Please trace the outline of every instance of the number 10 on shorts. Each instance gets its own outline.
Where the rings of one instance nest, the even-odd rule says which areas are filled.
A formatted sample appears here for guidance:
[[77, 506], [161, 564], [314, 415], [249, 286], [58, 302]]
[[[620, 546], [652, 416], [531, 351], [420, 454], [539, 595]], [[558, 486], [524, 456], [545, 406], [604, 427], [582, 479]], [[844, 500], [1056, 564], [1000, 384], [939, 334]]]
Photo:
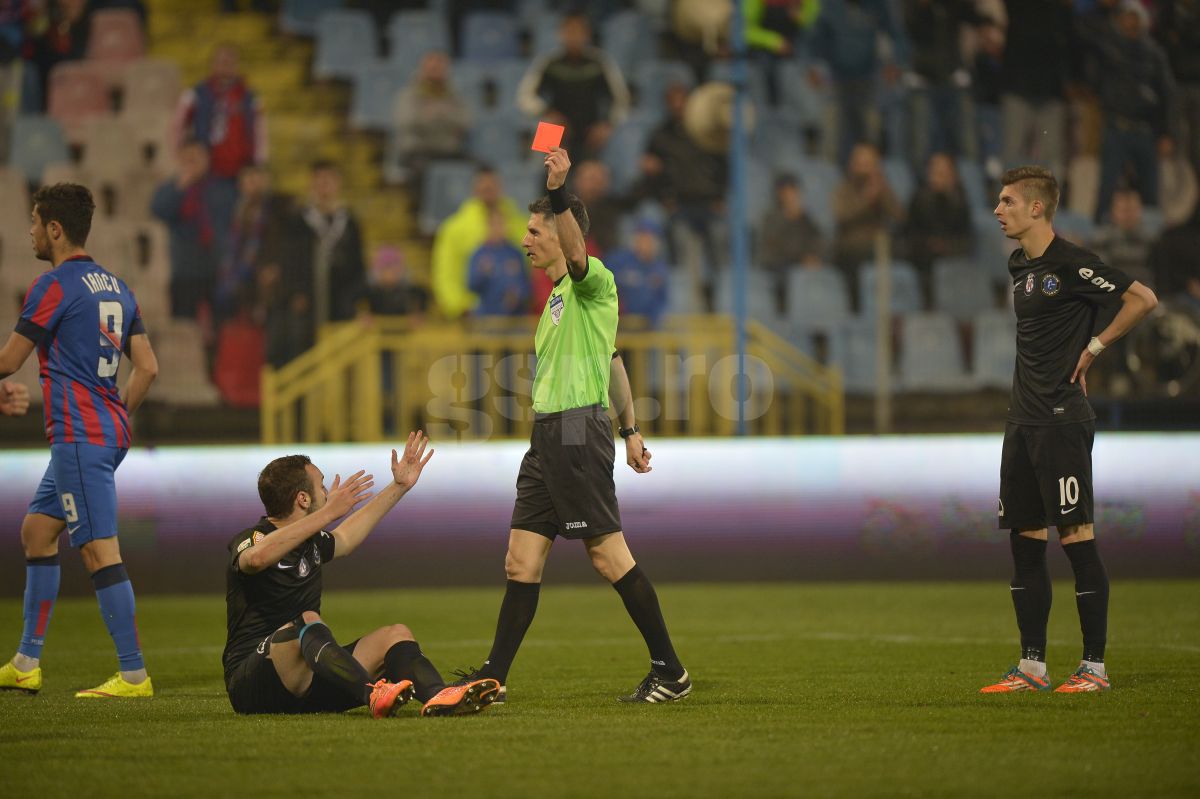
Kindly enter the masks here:
[[1060, 506], [1064, 507], [1068, 505], [1073, 505], [1077, 503], [1079, 499], [1079, 482], [1075, 476], [1059, 477], [1058, 483], [1060, 498]]

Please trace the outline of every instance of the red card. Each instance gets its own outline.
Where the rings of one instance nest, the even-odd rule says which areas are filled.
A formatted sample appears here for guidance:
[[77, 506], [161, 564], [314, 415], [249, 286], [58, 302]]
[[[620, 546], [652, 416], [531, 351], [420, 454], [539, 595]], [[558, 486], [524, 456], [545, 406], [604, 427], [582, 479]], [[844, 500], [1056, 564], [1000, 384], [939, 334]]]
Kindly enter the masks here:
[[536, 130], [531, 149], [537, 151], [548, 153], [554, 148], [559, 147], [563, 137], [565, 128], [560, 125], [540, 121]]

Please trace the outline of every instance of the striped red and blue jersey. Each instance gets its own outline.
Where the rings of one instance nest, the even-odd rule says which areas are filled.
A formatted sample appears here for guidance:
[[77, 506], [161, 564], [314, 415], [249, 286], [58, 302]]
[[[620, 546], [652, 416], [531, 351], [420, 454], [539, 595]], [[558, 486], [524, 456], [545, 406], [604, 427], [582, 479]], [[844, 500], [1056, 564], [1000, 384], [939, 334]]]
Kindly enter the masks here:
[[121, 354], [128, 351], [130, 337], [145, 332], [136, 299], [125, 283], [85, 256], [77, 256], [38, 276], [28, 291], [15, 331], [35, 343], [39, 359], [39, 374], [44, 400], [45, 430], [50, 443], [79, 443], [128, 448], [131, 441], [126, 407], [119, 394], [116, 379]]

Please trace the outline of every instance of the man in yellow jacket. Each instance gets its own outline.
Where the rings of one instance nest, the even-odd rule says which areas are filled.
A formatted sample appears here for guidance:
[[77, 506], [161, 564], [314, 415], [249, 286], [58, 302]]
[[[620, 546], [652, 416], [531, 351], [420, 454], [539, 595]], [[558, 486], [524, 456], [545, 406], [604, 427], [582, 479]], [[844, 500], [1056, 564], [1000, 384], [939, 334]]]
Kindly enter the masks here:
[[472, 254], [488, 237], [490, 212], [497, 210], [504, 215], [509, 239], [518, 246], [524, 236], [528, 215], [522, 212], [512, 200], [504, 196], [500, 176], [489, 167], [481, 167], [475, 177], [472, 197], [464, 201], [460, 207], [439, 226], [433, 243], [431, 275], [433, 293], [439, 309], [449, 319], [458, 319], [477, 305], [478, 297], [468, 289], [468, 264]]

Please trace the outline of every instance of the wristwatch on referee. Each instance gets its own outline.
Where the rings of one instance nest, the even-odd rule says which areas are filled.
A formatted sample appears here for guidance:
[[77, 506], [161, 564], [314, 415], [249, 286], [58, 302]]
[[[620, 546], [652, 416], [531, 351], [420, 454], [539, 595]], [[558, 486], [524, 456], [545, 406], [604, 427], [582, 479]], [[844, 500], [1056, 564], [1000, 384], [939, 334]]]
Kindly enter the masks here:
[[619, 428], [619, 434], [623, 439], [627, 439], [631, 436], [640, 432], [639, 426], [635, 423], [631, 428]]

